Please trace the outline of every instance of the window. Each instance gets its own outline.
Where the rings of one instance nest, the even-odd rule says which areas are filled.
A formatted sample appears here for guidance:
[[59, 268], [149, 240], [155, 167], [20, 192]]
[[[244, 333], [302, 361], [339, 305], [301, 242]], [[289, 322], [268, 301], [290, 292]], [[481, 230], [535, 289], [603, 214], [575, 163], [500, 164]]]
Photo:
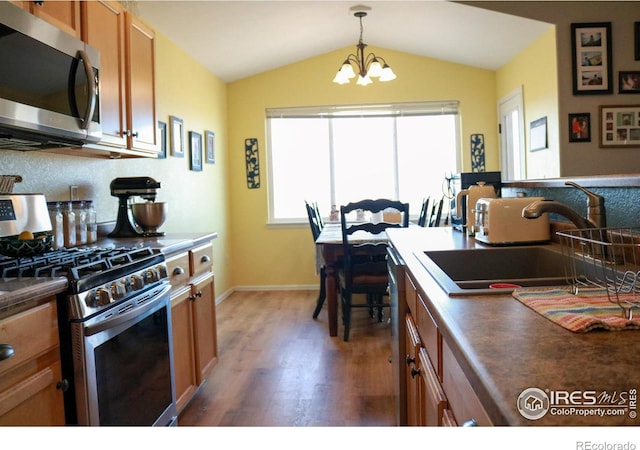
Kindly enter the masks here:
[[410, 204], [411, 216], [419, 215], [422, 199], [427, 196], [442, 198], [444, 179], [459, 170], [459, 126], [457, 101], [403, 104], [274, 109], [267, 110], [268, 154], [269, 164], [269, 223], [303, 222], [307, 220], [304, 201], [317, 201], [323, 216], [328, 216], [331, 205], [340, 205], [365, 198], [384, 198], [399, 199]]

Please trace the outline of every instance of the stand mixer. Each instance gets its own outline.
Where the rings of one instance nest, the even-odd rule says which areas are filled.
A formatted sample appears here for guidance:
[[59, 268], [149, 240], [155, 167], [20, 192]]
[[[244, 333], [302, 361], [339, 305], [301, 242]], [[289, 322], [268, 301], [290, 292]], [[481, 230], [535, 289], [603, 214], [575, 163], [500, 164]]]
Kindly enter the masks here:
[[[115, 229], [107, 236], [114, 237], [160, 236], [165, 234], [156, 230], [161, 225], [164, 220], [164, 213], [167, 205], [163, 203], [157, 203], [158, 207], [162, 209], [162, 214], [154, 224], [142, 223], [138, 224], [132, 211], [130, 216], [130, 199], [137, 196], [149, 202], [155, 202], [157, 191], [160, 187], [160, 183], [149, 177], [126, 177], [122, 178], [115, 178], [110, 184], [110, 190], [112, 196], [118, 197], [119, 203]], [[144, 231], [139, 231], [139, 226]]]

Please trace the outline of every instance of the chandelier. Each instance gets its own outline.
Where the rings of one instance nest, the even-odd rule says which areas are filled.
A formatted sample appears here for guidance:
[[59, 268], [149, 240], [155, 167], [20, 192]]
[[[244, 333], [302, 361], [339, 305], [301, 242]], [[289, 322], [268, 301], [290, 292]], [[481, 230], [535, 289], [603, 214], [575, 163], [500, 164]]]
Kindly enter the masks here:
[[[367, 85], [372, 83], [372, 78], [377, 78], [381, 81], [389, 81], [396, 78], [395, 74], [382, 57], [377, 56], [373, 53], [369, 53], [365, 59], [364, 51], [367, 46], [363, 41], [363, 29], [362, 18], [367, 16], [367, 12], [363, 10], [371, 8], [360, 6], [352, 8], [355, 17], [359, 18], [360, 24], [360, 37], [357, 46], [356, 54], [349, 54], [342, 64], [333, 81], [339, 84], [346, 84], [358, 74], [357, 84], [363, 86]], [[354, 72], [354, 65], [356, 69]]]

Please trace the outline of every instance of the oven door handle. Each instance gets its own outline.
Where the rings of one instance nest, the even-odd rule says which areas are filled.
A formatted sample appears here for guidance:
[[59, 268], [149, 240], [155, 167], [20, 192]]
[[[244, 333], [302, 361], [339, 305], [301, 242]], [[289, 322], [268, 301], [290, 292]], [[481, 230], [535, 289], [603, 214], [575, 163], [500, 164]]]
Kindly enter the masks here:
[[113, 316], [94, 325], [85, 326], [84, 335], [89, 336], [96, 334], [107, 329], [113, 328], [145, 313], [155, 307], [160, 302], [165, 301], [165, 298], [171, 290], [171, 284], [168, 283], [160, 292], [153, 293], [153, 298], [139, 307], [134, 307], [120, 314]]

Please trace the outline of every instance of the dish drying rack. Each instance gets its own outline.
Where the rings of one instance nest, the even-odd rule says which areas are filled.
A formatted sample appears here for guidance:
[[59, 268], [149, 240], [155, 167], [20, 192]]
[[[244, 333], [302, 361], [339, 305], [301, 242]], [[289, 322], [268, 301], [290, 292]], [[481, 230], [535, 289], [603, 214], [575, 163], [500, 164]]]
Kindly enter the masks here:
[[582, 229], [560, 231], [556, 233], [560, 238], [566, 263], [565, 267], [572, 294], [578, 295], [581, 288], [600, 288], [604, 290], [610, 302], [616, 304], [621, 308], [623, 317], [632, 320], [634, 309], [640, 308], [640, 228], [588, 228]]

